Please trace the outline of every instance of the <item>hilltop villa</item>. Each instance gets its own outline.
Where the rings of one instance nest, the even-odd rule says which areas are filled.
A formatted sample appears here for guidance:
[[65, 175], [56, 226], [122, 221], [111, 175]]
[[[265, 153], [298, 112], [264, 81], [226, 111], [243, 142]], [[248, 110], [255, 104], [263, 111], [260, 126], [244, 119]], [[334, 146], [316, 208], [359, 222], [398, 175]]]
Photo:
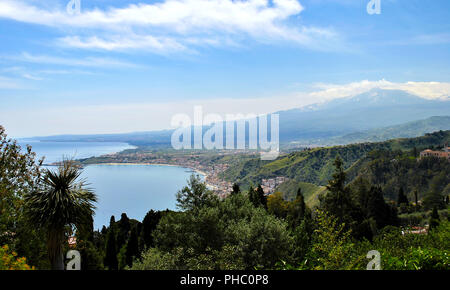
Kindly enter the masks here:
[[429, 157], [446, 158], [449, 162], [450, 160], [450, 147], [446, 144], [445, 148], [444, 146], [444, 151], [435, 151], [428, 149], [425, 150], [420, 153], [420, 158]]

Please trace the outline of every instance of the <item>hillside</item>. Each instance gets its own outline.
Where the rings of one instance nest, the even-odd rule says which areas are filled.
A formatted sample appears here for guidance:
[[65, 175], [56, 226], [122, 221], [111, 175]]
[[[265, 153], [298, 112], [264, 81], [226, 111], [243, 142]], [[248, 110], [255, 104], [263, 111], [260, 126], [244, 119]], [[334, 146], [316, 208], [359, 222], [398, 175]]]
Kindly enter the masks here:
[[373, 184], [381, 187], [385, 197], [396, 201], [400, 188], [402, 188], [410, 201], [414, 201], [414, 191], [417, 191], [419, 200], [429, 192], [443, 193], [450, 194], [450, 163], [445, 160], [432, 158], [416, 159], [413, 152], [389, 151], [382, 150], [378, 151], [374, 151], [362, 158], [346, 171], [349, 179], [355, 181], [357, 177], [361, 177]]
[[421, 120], [420, 120], [398, 125], [380, 128], [348, 134], [341, 137], [332, 138], [329, 143], [340, 144], [346, 144], [366, 142], [378, 142], [396, 138], [409, 138], [421, 136], [427, 133], [434, 132], [441, 130], [450, 130], [450, 116], [436, 116]]
[[344, 164], [344, 168], [348, 170], [350, 178], [355, 178], [357, 174], [367, 165], [371, 157], [369, 153], [375, 150], [382, 151], [398, 151], [396, 154], [413, 150], [415, 147], [417, 152], [427, 148], [431, 148], [444, 145], [446, 142], [450, 142], [450, 131], [440, 131], [422, 136], [423, 137], [395, 139], [383, 142], [354, 144], [349, 145], [309, 149], [284, 155], [274, 161], [262, 161], [256, 158], [241, 162], [235, 166], [231, 167], [222, 174], [225, 179], [233, 181], [237, 181], [244, 186], [252, 183], [257, 184], [264, 178], [272, 178], [278, 176], [285, 176], [296, 181], [310, 183], [321, 186], [326, 185], [332, 174], [334, 169], [333, 162], [337, 156], [342, 157]]
[[285, 199], [291, 201], [295, 199], [297, 192], [298, 188], [301, 188], [303, 195], [305, 199], [305, 203], [311, 208], [319, 204], [319, 195], [327, 190], [324, 186], [319, 186], [309, 183], [301, 182], [293, 180], [288, 181], [283, 183], [275, 189], [275, 192], [282, 192]]

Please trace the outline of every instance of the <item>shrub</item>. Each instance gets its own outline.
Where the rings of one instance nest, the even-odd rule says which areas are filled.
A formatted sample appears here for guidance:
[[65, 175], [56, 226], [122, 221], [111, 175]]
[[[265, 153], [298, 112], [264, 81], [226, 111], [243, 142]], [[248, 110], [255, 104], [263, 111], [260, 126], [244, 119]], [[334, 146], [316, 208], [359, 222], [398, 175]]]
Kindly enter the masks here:
[[13, 251], [10, 250], [8, 245], [4, 245], [3, 247], [0, 247], [0, 270], [34, 270], [34, 267], [30, 267], [26, 262], [26, 258], [24, 257], [17, 257], [17, 253]]

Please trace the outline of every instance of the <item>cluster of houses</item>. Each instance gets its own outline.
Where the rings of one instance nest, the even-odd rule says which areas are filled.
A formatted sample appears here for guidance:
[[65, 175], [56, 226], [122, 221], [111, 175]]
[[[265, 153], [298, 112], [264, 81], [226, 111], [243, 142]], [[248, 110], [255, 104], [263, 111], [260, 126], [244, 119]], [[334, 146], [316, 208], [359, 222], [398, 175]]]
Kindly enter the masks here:
[[286, 177], [282, 176], [278, 176], [278, 177], [267, 179], [262, 179], [261, 186], [265, 194], [269, 195], [270, 194], [274, 193], [275, 189], [282, 183], [288, 180], [290, 180]]

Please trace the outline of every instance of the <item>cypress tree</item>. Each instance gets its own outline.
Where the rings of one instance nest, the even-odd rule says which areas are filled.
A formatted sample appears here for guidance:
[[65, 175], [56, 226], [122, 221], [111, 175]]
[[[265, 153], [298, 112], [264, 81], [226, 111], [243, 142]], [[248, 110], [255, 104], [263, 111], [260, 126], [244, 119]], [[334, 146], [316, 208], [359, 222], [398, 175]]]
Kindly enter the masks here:
[[156, 228], [162, 216], [161, 212], [159, 211], [155, 212], [154, 210], [150, 210], [145, 216], [142, 223], [142, 236], [144, 243], [145, 247], [149, 248], [154, 246], [153, 238], [152, 234], [153, 232]]
[[250, 186], [248, 192], [248, 197], [251, 203], [256, 207], [257, 207], [259, 203], [258, 201], [257, 194], [255, 190], [252, 186]]
[[134, 228], [131, 231], [129, 240], [128, 241], [126, 248], [126, 262], [129, 267], [131, 267], [133, 262], [134, 258], [138, 257], [139, 253], [138, 239], [137, 230], [138, 229]]
[[430, 216], [429, 226], [429, 230], [431, 230], [437, 228], [439, 226], [440, 222], [439, 214], [436, 206], [434, 206]]
[[232, 187], [232, 190], [231, 195], [235, 195], [240, 193], [240, 188], [238, 184], [236, 183], [234, 183]]
[[335, 167], [335, 171], [332, 177], [327, 186], [328, 192], [321, 200], [321, 207], [330, 214], [337, 218], [340, 223], [346, 223], [346, 226], [349, 226], [353, 220], [352, 216], [354, 213], [355, 207], [353, 203], [349, 192], [345, 185], [346, 183], [346, 174], [343, 167], [343, 162], [341, 158], [337, 157], [334, 162]]
[[114, 220], [115, 222], [114, 216], [112, 216], [110, 221], [110, 225], [107, 236], [106, 247], [106, 251], [105, 255], [104, 262], [105, 267], [108, 267], [109, 270], [117, 270], [118, 268], [117, 252], [116, 239], [116, 234]]
[[300, 225], [305, 216], [306, 212], [306, 206], [302, 192], [300, 186], [297, 192], [296, 198], [293, 203], [288, 217], [289, 223], [292, 229], [293, 229]]
[[118, 225], [117, 240], [117, 248], [120, 249], [123, 247], [128, 239], [130, 228], [130, 223], [129, 219], [126, 214], [127, 213], [121, 213], [121, 218], [117, 224]]
[[258, 185], [258, 186], [255, 192], [255, 202], [256, 206], [261, 206], [266, 209], [267, 209], [267, 199], [265, 195], [261, 185]]
[[407, 198], [407, 197], [404, 192], [403, 187], [400, 187], [398, 195], [398, 199], [397, 204], [399, 207], [401, 204], [405, 204], [408, 205], [409, 203], [408, 199]]
[[378, 186], [372, 186], [369, 192], [369, 196], [367, 208], [367, 218], [373, 218], [375, 221], [378, 229], [382, 228], [390, 223], [390, 215], [391, 211], [389, 207], [385, 202], [381, 188]]

